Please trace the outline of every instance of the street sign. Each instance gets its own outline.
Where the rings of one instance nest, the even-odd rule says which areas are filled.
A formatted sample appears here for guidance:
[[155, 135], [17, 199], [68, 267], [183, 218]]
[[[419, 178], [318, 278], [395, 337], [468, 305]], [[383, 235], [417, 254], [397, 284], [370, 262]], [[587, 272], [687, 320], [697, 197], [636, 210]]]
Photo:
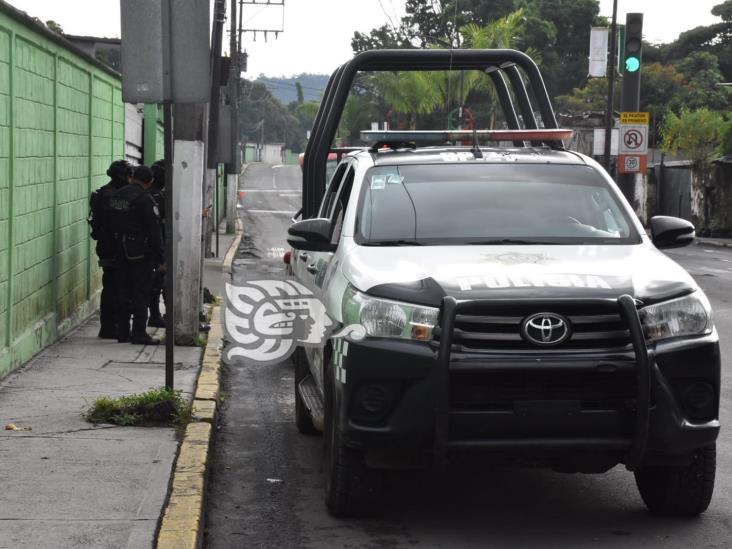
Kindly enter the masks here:
[[621, 125], [620, 130], [620, 137], [619, 150], [620, 154], [646, 154], [648, 147], [648, 126], [642, 125]]
[[620, 121], [621, 125], [648, 125], [650, 120], [649, 112], [620, 112]]
[[637, 173], [645, 173], [647, 166], [647, 154], [636, 155], [620, 154], [618, 162], [618, 169], [619, 173], [624, 173], [628, 174]]
[[649, 113], [645, 112], [621, 112], [620, 119], [619, 155], [618, 162], [618, 172], [630, 174], [637, 173], [645, 173], [647, 165], [648, 137], [648, 131]]
[[594, 27], [591, 29], [590, 42], [589, 69], [588, 74], [592, 77], [605, 77], [607, 74], [607, 59], [608, 45], [609, 29], [605, 27]]
[[209, 32], [210, 0], [120, 0], [121, 30], [122, 91], [123, 101], [131, 103], [159, 103], [170, 101], [177, 103], [204, 103], [210, 100], [210, 57]]

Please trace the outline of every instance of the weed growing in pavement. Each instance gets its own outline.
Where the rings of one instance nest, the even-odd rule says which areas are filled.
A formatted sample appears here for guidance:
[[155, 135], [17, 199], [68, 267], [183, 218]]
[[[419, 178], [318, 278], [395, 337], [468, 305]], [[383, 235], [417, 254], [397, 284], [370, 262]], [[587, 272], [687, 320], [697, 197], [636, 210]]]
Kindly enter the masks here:
[[82, 411], [82, 417], [92, 423], [110, 423], [123, 426], [139, 425], [144, 426], [160, 426], [185, 424], [191, 415], [191, 404], [185, 400], [179, 390], [171, 390], [161, 387], [143, 393], [123, 396], [116, 398], [105, 396], [99, 397]]

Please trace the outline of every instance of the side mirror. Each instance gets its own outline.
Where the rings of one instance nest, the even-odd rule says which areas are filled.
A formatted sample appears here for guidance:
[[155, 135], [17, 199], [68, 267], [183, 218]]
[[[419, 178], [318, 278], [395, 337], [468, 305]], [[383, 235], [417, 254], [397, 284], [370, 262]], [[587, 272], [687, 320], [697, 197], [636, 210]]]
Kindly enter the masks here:
[[655, 246], [660, 249], [676, 248], [685, 246], [691, 243], [695, 237], [695, 229], [693, 224], [683, 219], [667, 216], [656, 216], [650, 219], [650, 228], [652, 240]]
[[337, 245], [331, 244], [331, 224], [329, 219], [321, 218], [315, 218], [298, 221], [289, 226], [287, 242], [294, 248], [299, 250], [323, 252], [330, 251], [335, 251]]

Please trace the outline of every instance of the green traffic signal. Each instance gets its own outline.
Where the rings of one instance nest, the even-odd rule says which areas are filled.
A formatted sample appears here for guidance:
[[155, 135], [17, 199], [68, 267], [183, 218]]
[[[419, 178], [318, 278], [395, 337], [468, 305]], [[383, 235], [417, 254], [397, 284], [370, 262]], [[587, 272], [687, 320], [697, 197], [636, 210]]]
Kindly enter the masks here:
[[625, 68], [627, 72], [637, 72], [640, 68], [640, 62], [639, 57], [631, 56], [626, 59], [625, 64]]

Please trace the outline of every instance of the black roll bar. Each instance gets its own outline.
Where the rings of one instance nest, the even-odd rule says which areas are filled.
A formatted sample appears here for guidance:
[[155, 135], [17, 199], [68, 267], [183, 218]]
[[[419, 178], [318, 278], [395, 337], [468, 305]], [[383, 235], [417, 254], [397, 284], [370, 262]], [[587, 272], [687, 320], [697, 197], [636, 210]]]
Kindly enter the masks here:
[[[507, 84], [501, 73], [496, 70], [491, 70], [487, 72], [493, 82], [507, 122], [509, 129], [520, 129], [518, 117], [513, 104]], [[515, 147], [524, 147], [524, 141], [513, 141]]]
[[[525, 129], [536, 129], [537, 125], [519, 68], [524, 72], [532, 89], [544, 129], [554, 129], [558, 127], [552, 106], [541, 74], [535, 62], [527, 55], [517, 50], [505, 49], [482, 50], [478, 49], [430, 49], [424, 50], [409, 49], [405, 50], [373, 50], [360, 53], [335, 71], [328, 82], [305, 153], [303, 164], [303, 218], [312, 217], [316, 213], [324, 191], [327, 158], [350, 90], [357, 73], [361, 71], [385, 71], [494, 70], [506, 72], [520, 107]], [[503, 87], [496, 77], [492, 76], [508, 125], [519, 122], [504, 80]], [[549, 141], [546, 145], [559, 150], [564, 149], [562, 141]]]

